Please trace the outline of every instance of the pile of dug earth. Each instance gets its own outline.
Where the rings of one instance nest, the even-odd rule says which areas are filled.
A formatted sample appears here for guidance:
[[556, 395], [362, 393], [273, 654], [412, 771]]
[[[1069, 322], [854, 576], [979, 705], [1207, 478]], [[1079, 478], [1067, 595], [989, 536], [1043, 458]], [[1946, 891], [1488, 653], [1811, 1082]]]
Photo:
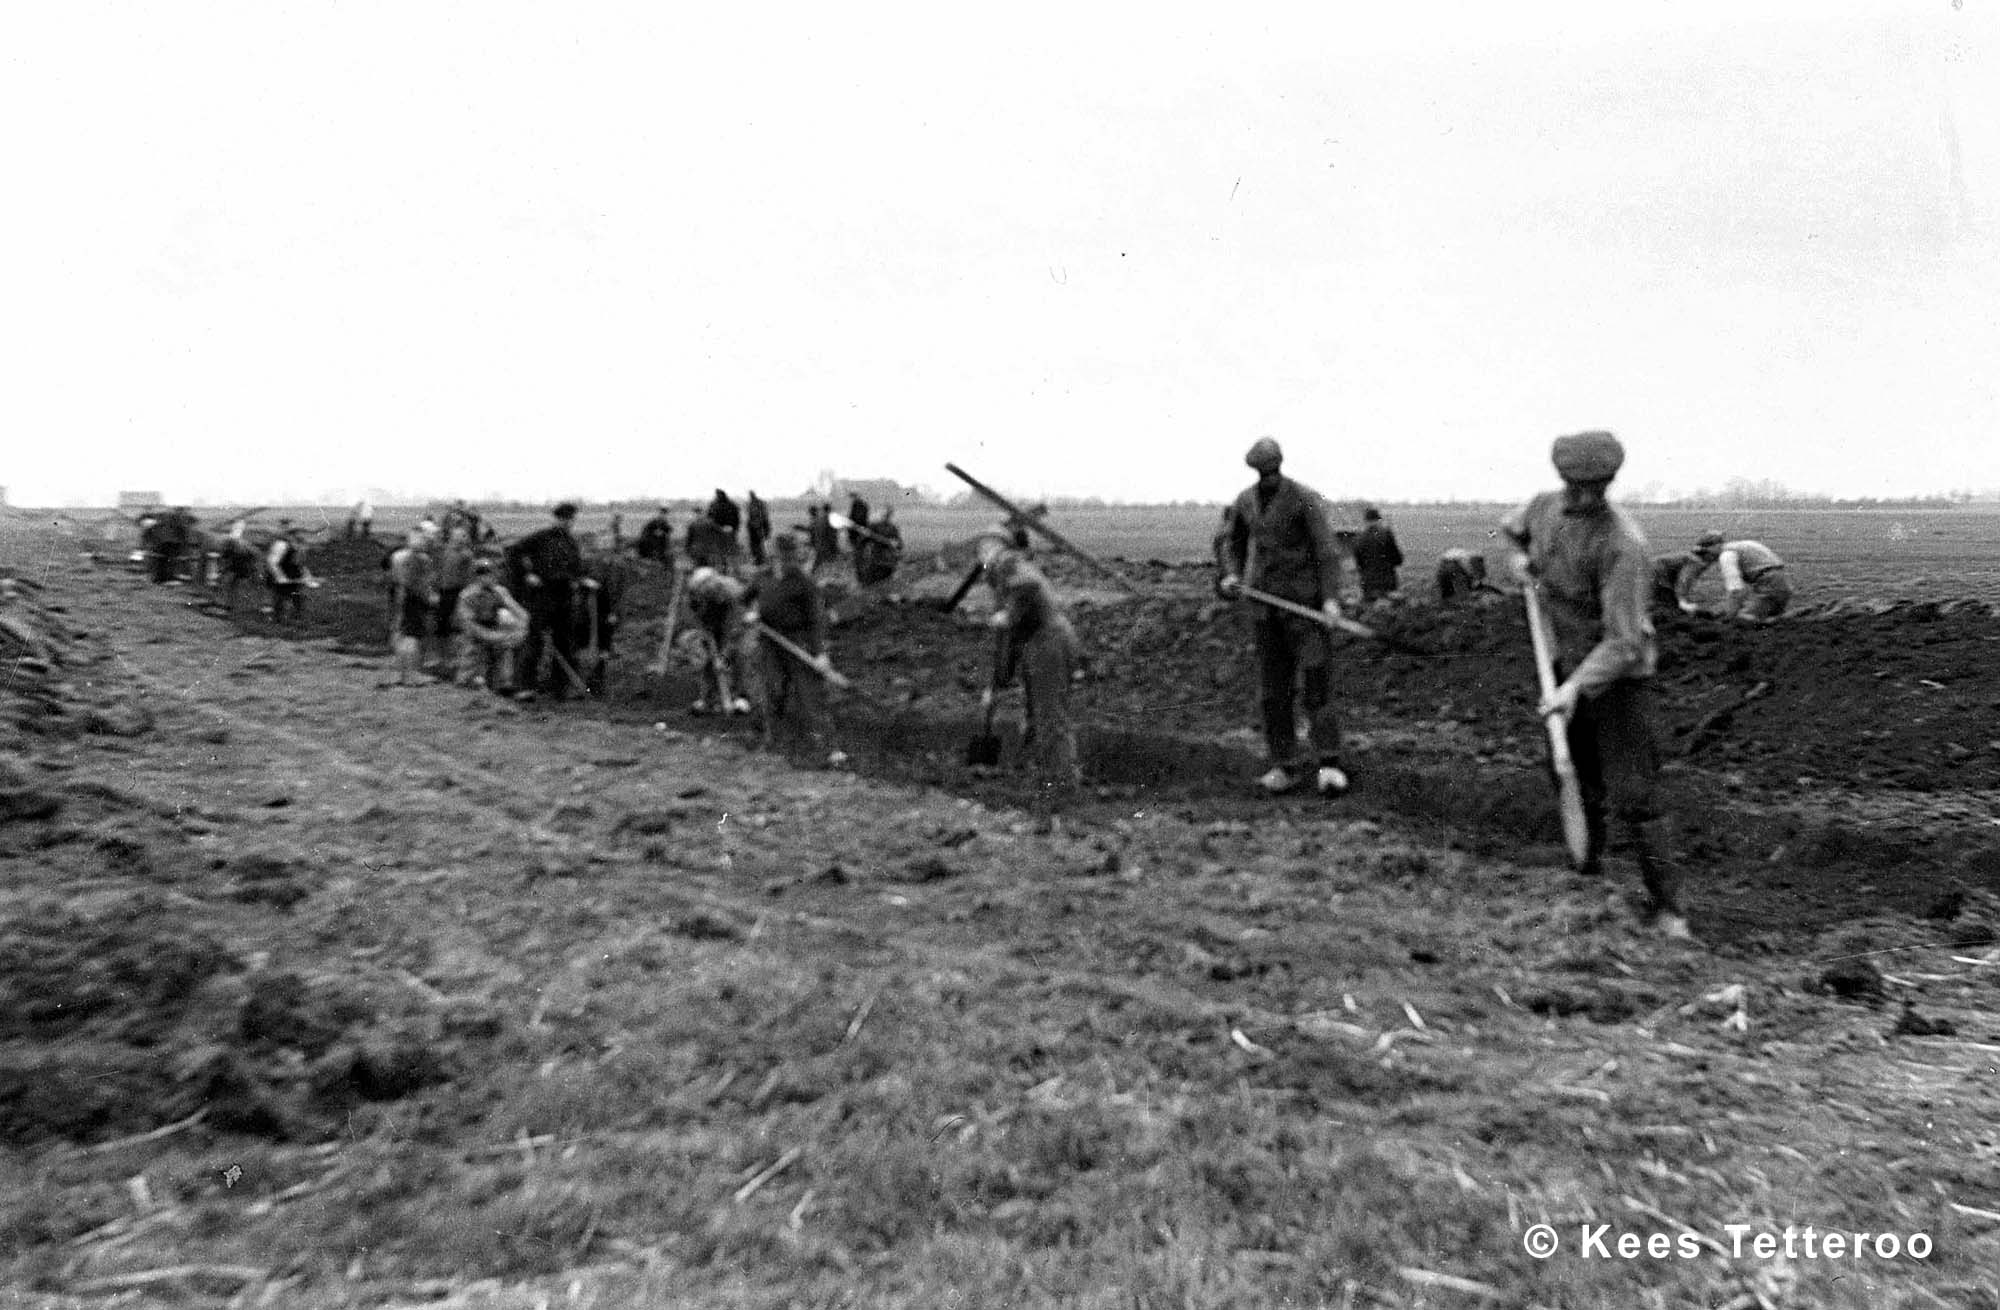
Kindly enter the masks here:
[[[1709, 932], [1729, 937], [1780, 922], [1813, 923], [1887, 907], [1922, 913], [1969, 889], [2000, 887], [2000, 687], [1991, 674], [2000, 653], [2000, 616], [1984, 601], [1849, 603], [1810, 607], [1761, 627], [1675, 613], [1659, 617], [1659, 690], [1668, 793], [1696, 879], [1709, 890]], [[1474, 849], [1559, 841], [1543, 767], [1543, 731], [1533, 714], [1535, 679], [1523, 608], [1514, 598], [1450, 607], [1418, 602], [1377, 609], [1368, 620], [1422, 655], [1345, 637], [1336, 640], [1335, 693], [1353, 742], [1354, 810], [1436, 822]], [[1109, 802], [1126, 807], [1138, 795], [1254, 810], [1260, 801], [1247, 795], [1259, 751], [1247, 613], [1212, 596], [1212, 568], [1154, 564], [1137, 569], [1144, 595], [1075, 606], [1091, 667], [1081, 691], [1089, 771]], [[965, 712], [985, 676], [988, 646], [973, 603], [949, 617], [920, 597], [898, 606], [857, 607], [835, 637], [840, 659], [911, 709], [947, 717]]]

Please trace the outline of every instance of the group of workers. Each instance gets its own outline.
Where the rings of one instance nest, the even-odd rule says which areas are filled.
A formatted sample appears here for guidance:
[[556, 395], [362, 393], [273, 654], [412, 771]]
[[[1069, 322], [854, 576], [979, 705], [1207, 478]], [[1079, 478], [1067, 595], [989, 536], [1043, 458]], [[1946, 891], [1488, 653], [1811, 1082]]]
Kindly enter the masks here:
[[[767, 744], [825, 751], [827, 719], [822, 681], [833, 673], [826, 650], [827, 610], [814, 567], [826, 562], [794, 532], [771, 533], [768, 507], [751, 492], [747, 515], [719, 489], [676, 546], [666, 508], [642, 527], [628, 559], [621, 539], [604, 551], [575, 531], [576, 505], [555, 505], [548, 524], [499, 550], [480, 550], [477, 522], [457, 513], [419, 523], [384, 561], [395, 686], [411, 685], [436, 674], [522, 700], [602, 693], [627, 588], [638, 569], [658, 568], [670, 586], [669, 612], [655, 673], [664, 674], [670, 658], [689, 658], [700, 668], [703, 688], [695, 713], [758, 714]], [[888, 562], [865, 570], [857, 557], [857, 577], [864, 583], [893, 574], [901, 537], [868, 537], [861, 555], [878, 554], [885, 540], [896, 547]], [[737, 535], [747, 527], [748, 568]], [[830, 751], [829, 761], [844, 763], [844, 753]], [[683, 607], [690, 622], [677, 626]]]
[[234, 611], [245, 585], [264, 585], [270, 597], [265, 610], [277, 623], [296, 621], [303, 612], [303, 591], [316, 583], [305, 563], [293, 521], [281, 518], [275, 531], [261, 544], [249, 538], [247, 517], [233, 518], [225, 535], [213, 538], [186, 507], [174, 507], [140, 516], [140, 555], [153, 582], [159, 585], [178, 585], [186, 581], [222, 588], [224, 605]]
[[[842, 541], [844, 535], [857, 581], [865, 587], [890, 580], [902, 560], [903, 540], [891, 506], [871, 522], [871, 508], [866, 500], [855, 494], [844, 518], [825, 502], [807, 506], [807, 522], [793, 526], [807, 554], [807, 570], [817, 576], [843, 558]], [[720, 488], [710, 502], [688, 525], [683, 545], [692, 568], [727, 569], [740, 550], [747, 550], [749, 567], [760, 568], [767, 565], [773, 528], [768, 505], [752, 490], [741, 508]], [[664, 505], [641, 529], [636, 544], [637, 557], [669, 566], [674, 557], [671, 513]]]
[[[681, 539], [689, 568], [681, 574], [665, 508], [636, 537], [636, 567], [618, 550], [588, 554], [574, 531], [575, 505], [556, 505], [549, 524], [494, 553], [481, 551], [481, 524], [459, 511], [419, 525], [386, 561], [397, 685], [438, 666], [462, 684], [524, 696], [600, 691], [629, 568], [660, 568], [673, 595], [654, 672], [680, 657], [702, 670], [696, 713], [759, 715], [767, 743], [826, 750], [827, 611], [817, 574], [838, 554], [843, 530], [863, 585], [892, 575], [902, 547], [890, 511], [874, 521], [858, 496], [844, 517], [815, 504], [798, 530], [772, 533], [768, 506], [751, 492], [745, 513], [720, 489]], [[1561, 722], [1580, 783], [1588, 837], [1581, 870], [1598, 872], [1615, 826], [1637, 859], [1648, 920], [1669, 937], [1688, 937], [1672, 824], [1658, 802], [1659, 742], [1652, 686], [1658, 658], [1652, 607], [1695, 611], [1694, 586], [1710, 567], [1721, 568], [1728, 616], [1759, 622], [1783, 614], [1792, 596], [1783, 561], [1761, 543], [1706, 533], [1688, 551], [1653, 557], [1635, 520], [1606, 497], [1625, 455], [1613, 434], [1593, 430], [1556, 439], [1551, 456], [1562, 487], [1538, 495], [1500, 521], [1514, 578], [1540, 595], [1551, 629], [1555, 682], [1537, 712]], [[1340, 540], [1323, 497], [1283, 473], [1283, 449], [1266, 436], [1244, 456], [1256, 479], [1227, 508], [1213, 543], [1221, 596], [1252, 601], [1250, 630], [1267, 767], [1256, 783], [1271, 796], [1306, 788], [1331, 799], [1350, 789], [1331, 689], [1331, 631], [1347, 621], [1345, 596], [1369, 605], [1395, 598], [1404, 557], [1391, 528], [1371, 506], [1351, 543]], [[1071, 698], [1083, 651], [1061, 598], [1029, 555], [1023, 525], [1009, 521], [982, 532], [974, 542], [981, 574], [992, 592], [993, 669], [980, 698], [989, 718], [1000, 692], [1018, 680], [1025, 693], [1024, 762], [1050, 790], [1075, 789], [1083, 779]], [[1485, 555], [1457, 548], [1439, 558], [1436, 581], [1443, 602], [1502, 592], [1488, 579]], [[307, 578], [286, 520], [261, 563], [276, 596]], [[225, 561], [254, 560], [239, 521], [219, 552]], [[181, 536], [171, 525], [153, 536], [163, 555]], [[1342, 587], [1343, 559], [1353, 559], [1358, 589]]]
[[[1589, 431], [1558, 438], [1550, 453], [1562, 487], [1539, 494], [1500, 520], [1513, 576], [1540, 599], [1552, 637], [1553, 689], [1539, 701], [1538, 714], [1560, 723], [1578, 779], [1587, 831], [1579, 867], [1586, 875], [1599, 873], [1615, 826], [1640, 867], [1645, 920], [1669, 938], [1688, 939], [1674, 826], [1659, 802], [1659, 736], [1652, 684], [1659, 658], [1652, 611], [1657, 603], [1694, 613], [1694, 584], [1711, 566], [1722, 568], [1728, 616], [1758, 623], [1783, 613], [1792, 595], [1782, 559], [1760, 543], [1705, 533], [1690, 551], [1654, 558], [1635, 519], [1606, 496], [1625, 459], [1622, 444], [1609, 432]], [[1251, 626], [1268, 769], [1257, 782], [1267, 793], [1282, 795], [1308, 783], [1322, 796], [1337, 797], [1349, 789], [1329, 686], [1330, 632], [1344, 615], [1338, 560], [1342, 552], [1319, 494], [1283, 475], [1281, 447], [1264, 437], [1245, 454], [1257, 480], [1230, 505], [1215, 541], [1220, 594], [1256, 601]], [[1403, 553], [1372, 508], [1352, 548], [1363, 604], [1393, 596]], [[1439, 597], [1448, 602], [1500, 590], [1487, 580], [1484, 555], [1460, 549], [1446, 552], [1438, 567]], [[1297, 719], [1300, 708], [1306, 723], [1302, 754]]]

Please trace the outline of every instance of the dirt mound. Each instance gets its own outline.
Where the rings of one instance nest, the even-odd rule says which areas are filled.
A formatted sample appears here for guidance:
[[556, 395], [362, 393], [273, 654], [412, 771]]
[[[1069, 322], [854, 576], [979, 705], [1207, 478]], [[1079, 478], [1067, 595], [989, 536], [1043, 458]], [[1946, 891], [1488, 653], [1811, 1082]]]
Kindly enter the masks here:
[[[2000, 786], [2000, 705], [1989, 676], [2000, 623], [1984, 605], [1904, 603], [1874, 611], [1840, 607], [1761, 627], [1675, 614], [1658, 618], [1661, 652], [1659, 682], [1670, 754], [1764, 787], [1885, 786], [1915, 791], [1976, 790]], [[1534, 675], [1523, 615], [1516, 604], [1500, 602], [1458, 607], [1413, 604], [1382, 610], [1371, 617], [1385, 632], [1433, 654], [1418, 656], [1343, 638], [1336, 657], [1337, 695], [1358, 725], [1412, 720], [1466, 729], [1472, 751], [1537, 751], [1542, 729], [1532, 716]], [[1203, 571], [1160, 568], [1176, 589], [1142, 602], [1078, 608], [1076, 618], [1089, 658], [1090, 684], [1084, 698], [1094, 720], [1105, 726], [1223, 737], [1253, 725], [1254, 679], [1244, 612], [1201, 593]], [[987, 656], [981, 630], [925, 604], [857, 610], [838, 633], [843, 664], [886, 672], [889, 684], [913, 703], [953, 700], [981, 684]]]
[[[152, 729], [152, 715], [140, 701], [122, 692], [120, 680], [101, 667], [109, 660], [101, 645], [66, 620], [67, 607], [52, 600], [37, 582], [17, 576], [0, 576], [0, 749], [21, 749], [34, 737], [92, 735], [135, 736]], [[0, 794], [0, 817], [22, 802]]]

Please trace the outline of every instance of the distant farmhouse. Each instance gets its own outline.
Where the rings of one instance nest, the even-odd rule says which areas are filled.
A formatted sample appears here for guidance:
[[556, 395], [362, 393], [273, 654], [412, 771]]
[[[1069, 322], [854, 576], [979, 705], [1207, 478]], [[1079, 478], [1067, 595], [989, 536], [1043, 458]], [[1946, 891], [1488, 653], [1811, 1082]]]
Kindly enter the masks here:
[[117, 508], [143, 510], [161, 505], [163, 501], [158, 491], [119, 491], [117, 495]]
[[[859, 496], [875, 509], [887, 508], [912, 502], [923, 502], [927, 499], [921, 490], [905, 487], [895, 480], [883, 478], [853, 479], [842, 478], [834, 481], [835, 492], [843, 498]], [[827, 498], [826, 492], [808, 491], [802, 499]]]

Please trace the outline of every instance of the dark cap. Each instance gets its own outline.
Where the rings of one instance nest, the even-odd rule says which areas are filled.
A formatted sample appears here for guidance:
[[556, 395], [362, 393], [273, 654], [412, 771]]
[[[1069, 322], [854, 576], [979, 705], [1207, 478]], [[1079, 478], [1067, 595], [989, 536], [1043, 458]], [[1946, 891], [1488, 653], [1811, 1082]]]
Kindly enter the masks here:
[[1363, 511], [1363, 517], [1364, 521], [1373, 522], [1382, 520], [1382, 515], [1378, 508], [1371, 505], [1365, 507]]
[[1624, 450], [1615, 436], [1608, 431], [1588, 431], [1557, 438], [1552, 447], [1552, 460], [1557, 471], [1565, 480], [1573, 482], [1607, 481], [1616, 476], [1624, 461]]
[[1245, 458], [1246, 464], [1262, 473], [1274, 471], [1281, 465], [1283, 457], [1282, 450], [1278, 442], [1267, 435], [1256, 440], [1246, 453]]
[[557, 504], [552, 511], [553, 517], [566, 521], [573, 520], [577, 515], [578, 511], [577, 506], [573, 503], [565, 501]]

